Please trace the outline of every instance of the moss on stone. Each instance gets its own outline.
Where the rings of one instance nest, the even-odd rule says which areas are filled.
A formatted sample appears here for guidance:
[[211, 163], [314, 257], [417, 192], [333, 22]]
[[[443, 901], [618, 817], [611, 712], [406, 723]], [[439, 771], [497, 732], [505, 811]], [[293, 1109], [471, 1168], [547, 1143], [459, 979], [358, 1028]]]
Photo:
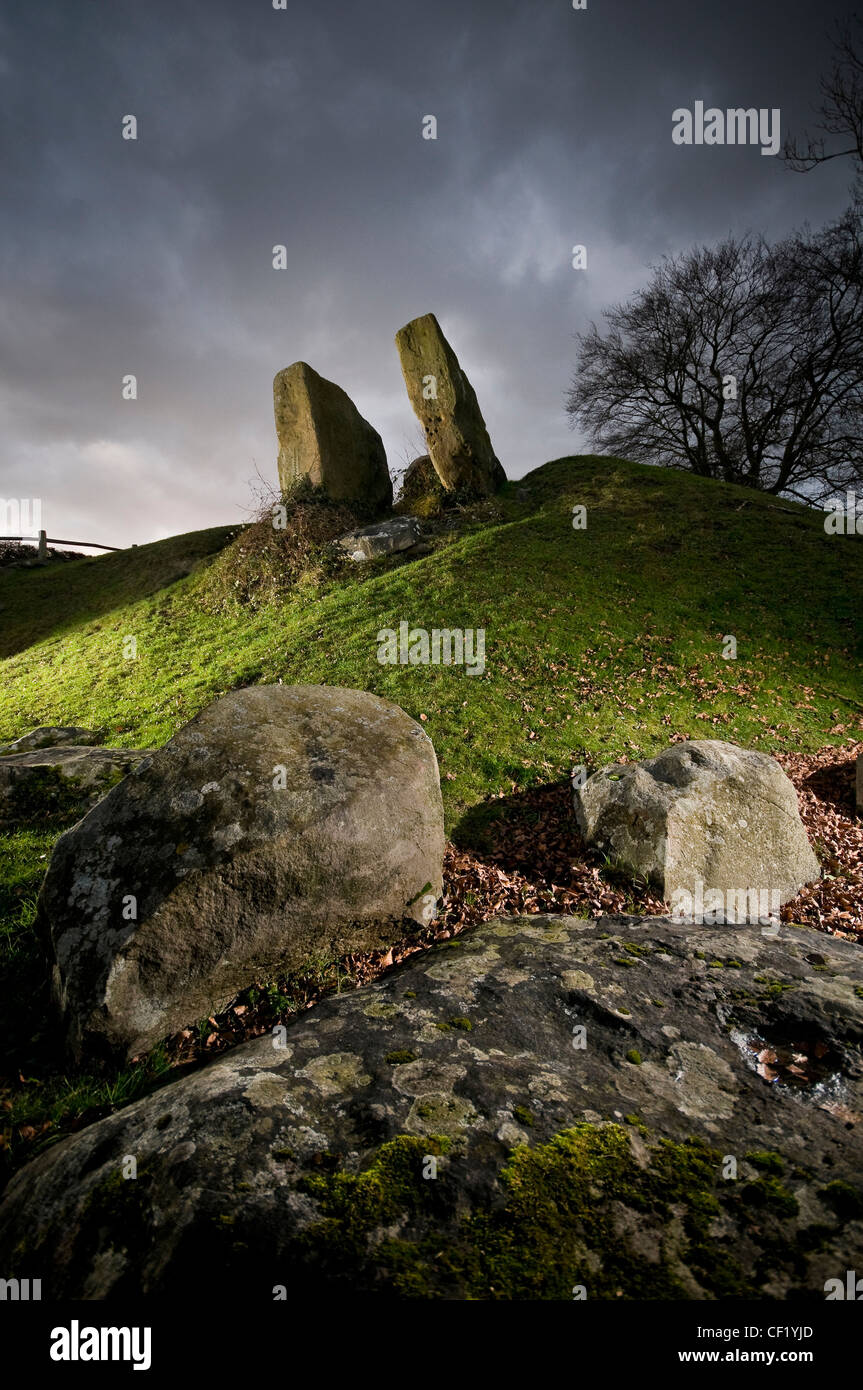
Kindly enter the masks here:
[[391, 1065], [398, 1065], [412, 1062], [417, 1060], [418, 1054], [412, 1050], [408, 1049], [396, 1049], [387, 1053], [384, 1060]]
[[151, 1243], [150, 1217], [151, 1207], [149, 1192], [151, 1177], [146, 1167], [141, 1166], [136, 1178], [125, 1178], [119, 1168], [102, 1178], [89, 1193], [83, 1208], [81, 1223], [96, 1232], [102, 1229], [117, 1233], [116, 1244], [133, 1258], [141, 1254]]
[[798, 987], [794, 982], [781, 980], [764, 976], [754, 976], [755, 982], [764, 986], [759, 997], [761, 1001], [769, 1001], [780, 997], [786, 992], [794, 990]]
[[836, 1213], [839, 1217], [845, 1220], [859, 1219], [863, 1214], [863, 1194], [851, 1184], [842, 1180], [834, 1180], [819, 1190], [819, 1195]]
[[641, 1065], [643, 1060], [641, 1054], [637, 1049], [634, 1048], [627, 1051], [625, 1055], [627, 1061], [634, 1065]]
[[513, 1116], [517, 1122], [527, 1127], [533, 1127], [535, 1123], [535, 1119], [532, 1113], [528, 1107], [521, 1105], [516, 1105], [513, 1110]]
[[[95, 787], [83, 786], [76, 778], [64, 776], [58, 768], [47, 766], [42, 768], [26, 768], [26, 776], [16, 777], [8, 786], [6, 813], [7, 818], [18, 825], [37, 824], [57, 824], [80, 815]], [[99, 789], [107, 791], [112, 783], [106, 779]]]
[[[679, 1144], [664, 1140], [650, 1150], [648, 1163], [637, 1161], [624, 1125], [582, 1123], [558, 1134], [545, 1144], [517, 1146], [499, 1175], [504, 1205], [475, 1207], [468, 1215], [458, 1216], [458, 1196], [448, 1192], [445, 1179], [423, 1180], [424, 1155], [446, 1151], [447, 1141], [401, 1136], [384, 1144], [363, 1173], [309, 1177], [303, 1187], [318, 1202], [322, 1216], [299, 1237], [304, 1258], [355, 1288], [372, 1287], [408, 1298], [476, 1300], [571, 1299], [573, 1285], [584, 1284], [590, 1298], [683, 1299], [691, 1294], [680, 1279], [681, 1257], [712, 1296], [752, 1296], [758, 1289], [710, 1231], [721, 1209], [716, 1193], [720, 1155], [695, 1138]], [[629, 1240], [623, 1208], [645, 1235], [645, 1240]], [[414, 1240], [392, 1231], [410, 1220]], [[444, 1202], [448, 1220], [431, 1219]], [[685, 1251], [680, 1250], [679, 1225], [683, 1226]]]
[[448, 1031], [455, 1029], [467, 1032], [472, 1031], [474, 1026], [468, 1018], [460, 1016], [456, 1016], [436, 1024], [437, 1028], [442, 1031]]
[[782, 1185], [777, 1176], [771, 1174], [746, 1185], [741, 1192], [741, 1199], [745, 1205], [765, 1209], [782, 1216], [794, 1216], [798, 1214], [799, 1206], [795, 1197]]
[[765, 1151], [752, 1151], [744, 1155], [745, 1160], [759, 1170], [780, 1178], [785, 1172], [785, 1165], [781, 1155], [773, 1151], [763, 1150]]

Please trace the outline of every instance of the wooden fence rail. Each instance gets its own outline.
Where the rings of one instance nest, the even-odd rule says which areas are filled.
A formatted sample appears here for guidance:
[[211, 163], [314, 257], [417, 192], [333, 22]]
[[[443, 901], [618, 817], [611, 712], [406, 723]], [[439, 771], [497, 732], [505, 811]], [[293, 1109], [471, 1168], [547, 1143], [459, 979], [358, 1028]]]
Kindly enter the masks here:
[[[124, 547], [109, 546], [98, 543], [91, 543], [47, 537], [45, 531], [40, 531], [38, 537], [38, 552], [39, 558], [47, 558], [47, 545], [68, 545], [99, 549], [105, 551], [121, 551]], [[36, 540], [36, 536], [12, 536], [0, 535], [0, 544], [4, 541], [21, 542], [27, 540]]]

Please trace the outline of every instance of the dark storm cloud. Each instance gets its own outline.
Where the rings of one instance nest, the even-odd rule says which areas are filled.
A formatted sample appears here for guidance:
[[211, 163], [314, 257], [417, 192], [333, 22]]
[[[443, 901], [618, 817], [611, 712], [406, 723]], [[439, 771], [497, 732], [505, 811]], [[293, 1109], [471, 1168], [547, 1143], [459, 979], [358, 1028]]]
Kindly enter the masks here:
[[[495, 446], [511, 476], [580, 445], [568, 429], [562, 403], [574, 361], [573, 333], [643, 281], [647, 264], [692, 244], [751, 229], [779, 236], [807, 218], [816, 225], [841, 211], [851, 174], [837, 162], [802, 178], [754, 148], [680, 148], [671, 143], [671, 112], [694, 103], [782, 108], [783, 132], [810, 124], [835, 9], [784, 0], [645, 4], [593, 0], [579, 13], [566, 0], [300, 3], [275, 12], [268, 0], [160, 4], [75, 2], [10, 7], [0, 25], [3, 194], [0, 308], [1, 494], [42, 497], [50, 533], [128, 543], [241, 516], [254, 470], [275, 479], [271, 384], [275, 370], [300, 357], [342, 385], [383, 434], [392, 466], [414, 452], [416, 432], [392, 339], [402, 322], [431, 308], [437, 313], [478, 391]], [[125, 372], [138, 375], [139, 401], [122, 402], [119, 381]], [[137, 143], [119, 138], [126, 112], [140, 120]], [[571, 269], [571, 248], [588, 245], [588, 273]], [[288, 247], [288, 270], [271, 269], [271, 247]], [[421, 118], [437, 116], [438, 140], [421, 140]]]

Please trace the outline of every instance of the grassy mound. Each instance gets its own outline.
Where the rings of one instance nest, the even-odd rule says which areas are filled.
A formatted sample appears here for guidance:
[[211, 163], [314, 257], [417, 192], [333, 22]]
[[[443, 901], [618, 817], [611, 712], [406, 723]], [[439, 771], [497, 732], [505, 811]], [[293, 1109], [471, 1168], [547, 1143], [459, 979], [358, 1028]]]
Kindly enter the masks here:
[[[387, 559], [281, 589], [279, 601], [213, 613], [213, 553], [233, 537], [228, 529], [200, 533], [53, 570], [0, 574], [0, 602], [4, 618], [0, 738], [9, 739], [40, 723], [72, 722], [110, 729], [108, 741], [123, 746], [158, 745], [211, 700], [233, 687], [268, 681], [328, 683], [364, 688], [394, 700], [426, 724], [440, 758], [450, 827], [491, 793], [559, 778], [572, 764], [648, 755], [680, 735], [718, 737], [763, 748], [813, 748], [830, 741], [833, 726], [855, 719], [861, 700], [863, 545], [858, 538], [825, 536], [820, 514], [736, 487], [613, 460], [589, 457], [551, 462], [530, 475], [500, 497], [455, 516], [442, 530], [433, 553], [411, 563]], [[379, 665], [377, 632], [406, 620], [412, 627], [485, 629], [485, 674], [468, 676], [462, 666]], [[572, 508], [587, 507], [587, 529], [573, 529]], [[737, 640], [737, 660], [722, 658], [729, 634]], [[136, 637], [137, 659], [124, 658], [124, 638]]]

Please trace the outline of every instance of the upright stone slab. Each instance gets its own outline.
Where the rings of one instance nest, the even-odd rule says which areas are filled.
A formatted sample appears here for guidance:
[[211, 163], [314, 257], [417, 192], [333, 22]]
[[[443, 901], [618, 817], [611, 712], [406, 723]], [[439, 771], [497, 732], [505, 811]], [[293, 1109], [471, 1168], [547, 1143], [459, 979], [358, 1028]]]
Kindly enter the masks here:
[[348, 395], [336, 384], [324, 379], [307, 364], [299, 361], [279, 372], [274, 379], [274, 406], [276, 430], [279, 443], [278, 470], [281, 489], [287, 492], [299, 479], [307, 478], [313, 485], [322, 487], [334, 500], [364, 504], [374, 511], [384, 510], [392, 505], [392, 487], [384, 447], [379, 434], [359, 413]]
[[411, 321], [396, 334], [396, 342], [409, 398], [423, 428], [434, 468], [447, 490], [466, 490], [482, 496], [495, 492], [506, 480], [504, 469], [495, 455], [474, 391], [433, 314], [427, 314]]

